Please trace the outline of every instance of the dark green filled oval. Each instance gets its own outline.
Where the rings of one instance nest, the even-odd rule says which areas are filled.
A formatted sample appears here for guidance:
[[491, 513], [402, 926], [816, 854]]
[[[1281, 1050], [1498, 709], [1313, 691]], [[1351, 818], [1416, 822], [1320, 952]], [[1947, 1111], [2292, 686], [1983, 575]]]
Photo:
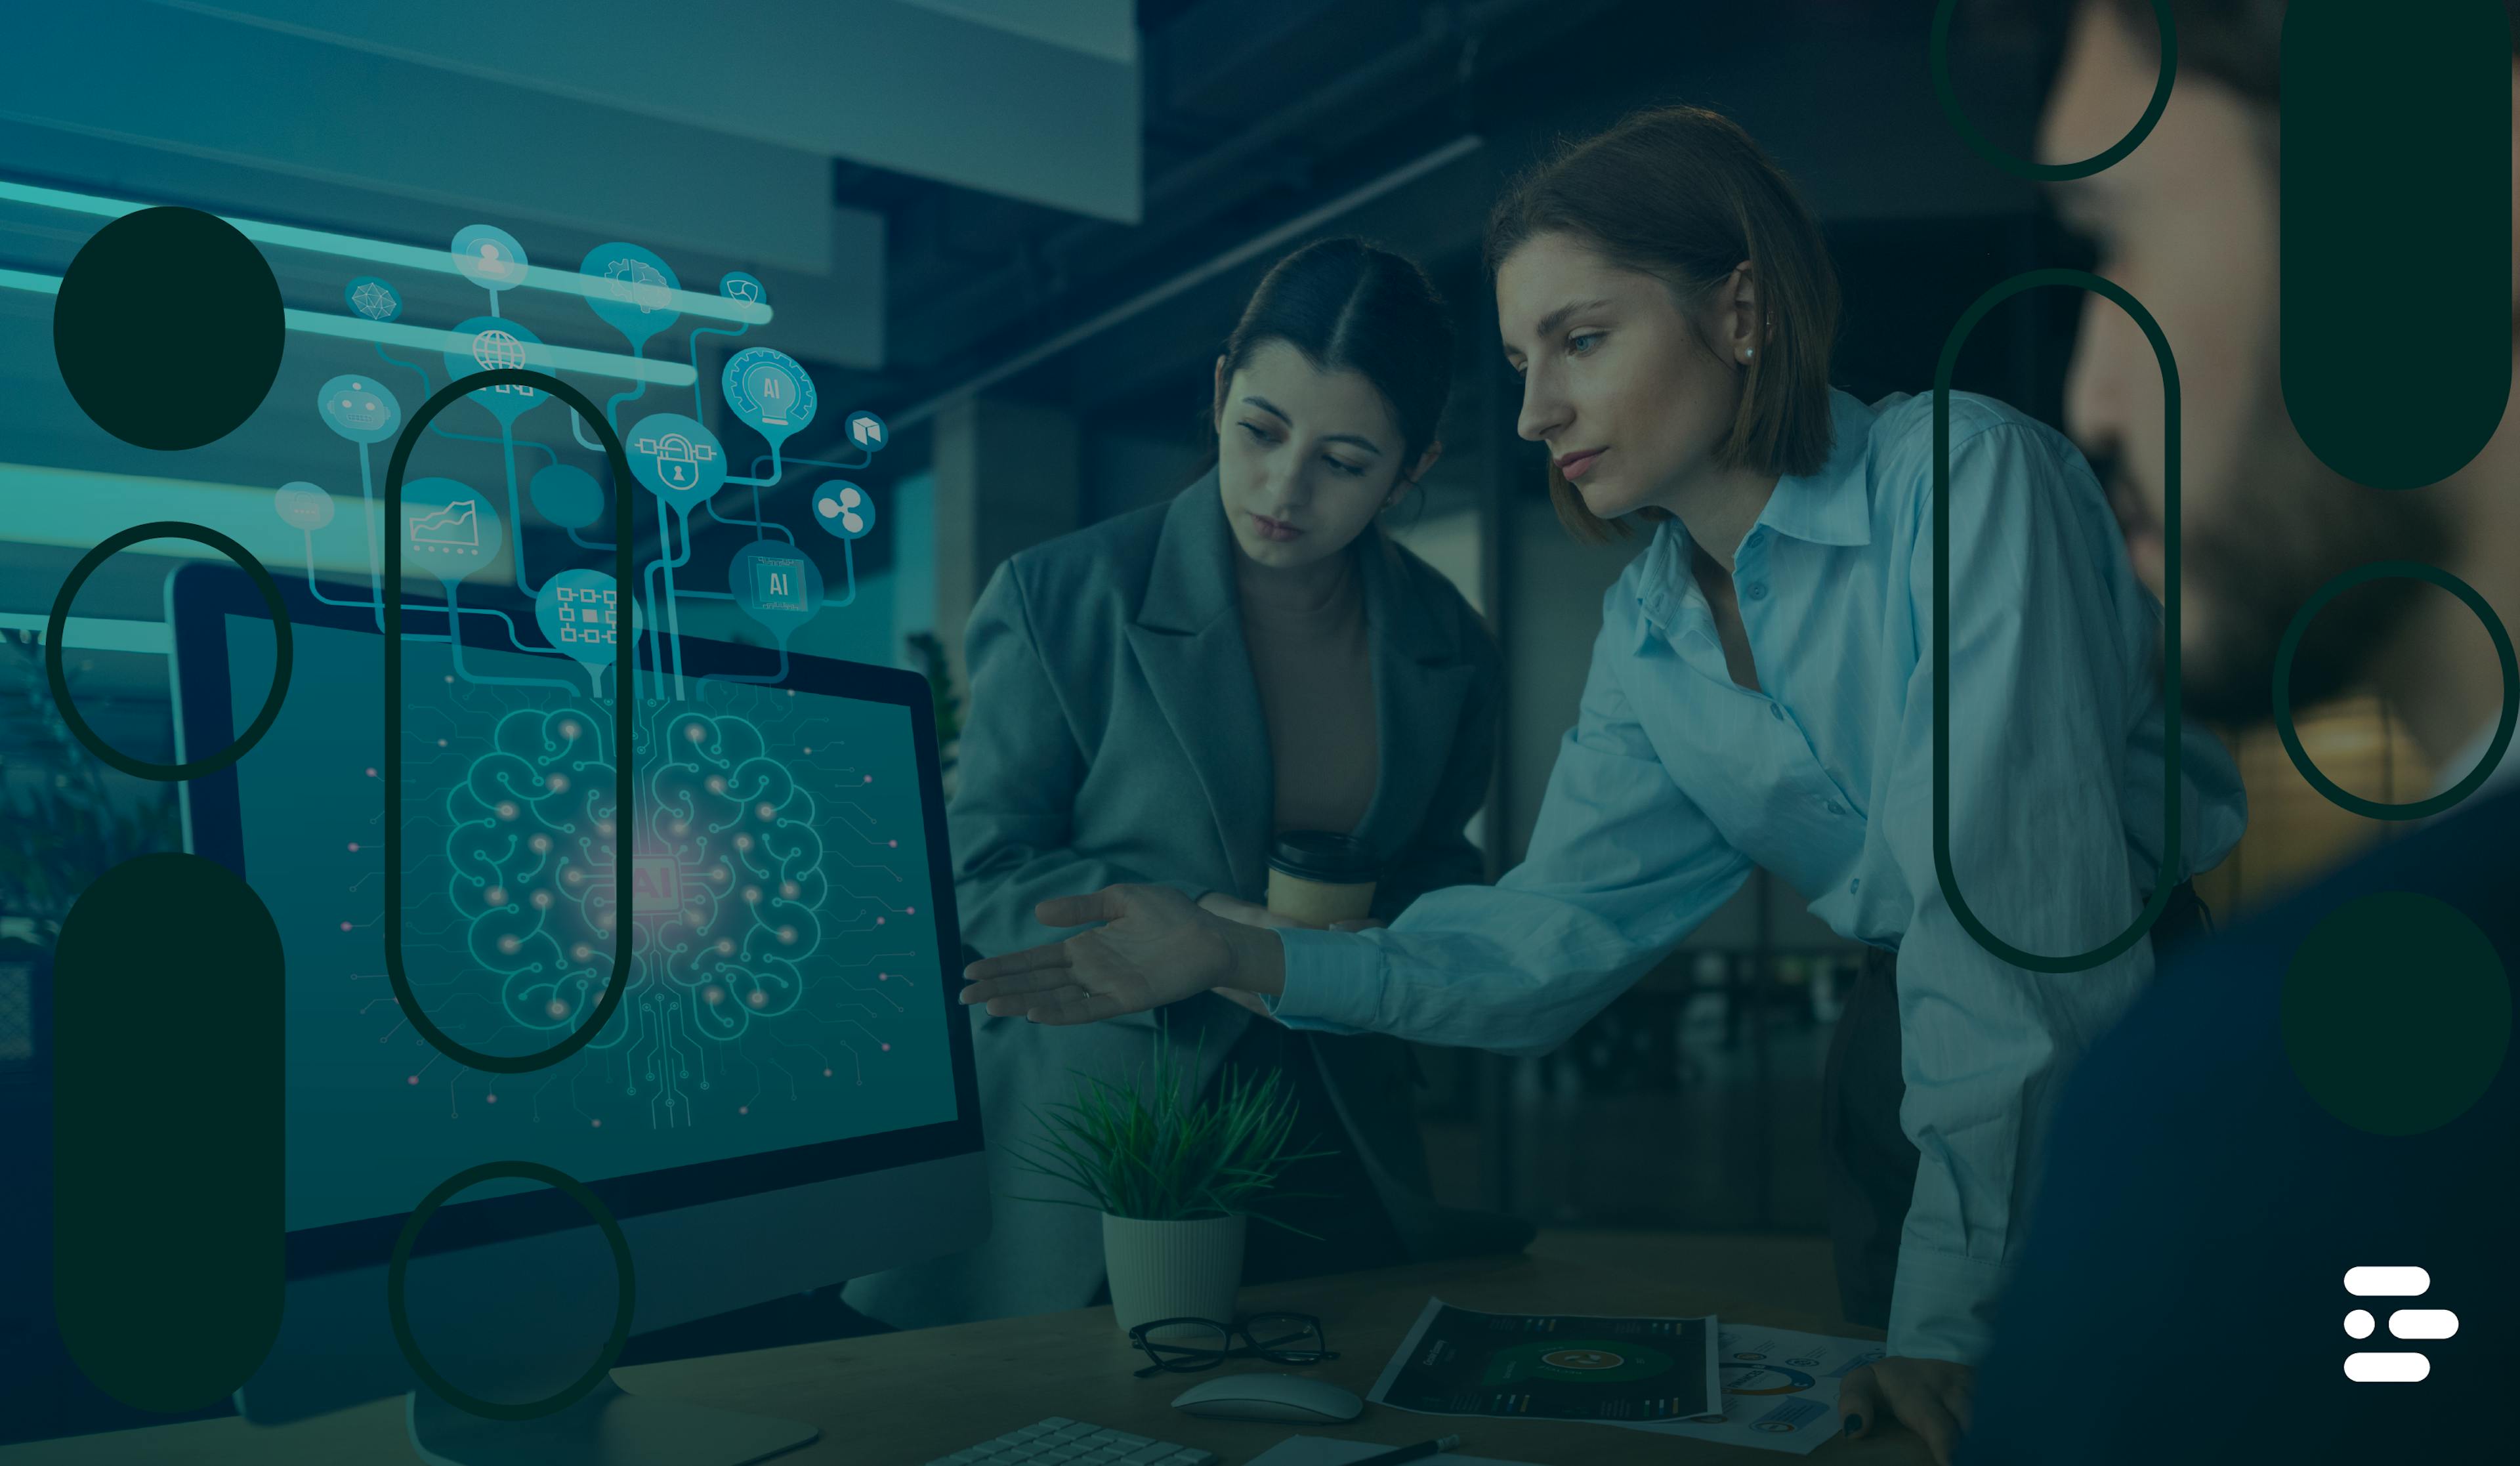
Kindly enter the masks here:
[[54, 960], [55, 1314], [68, 1354], [102, 1391], [140, 1408], [170, 1413], [210, 1405], [245, 1382], [266, 1356], [277, 1335], [284, 1300], [284, 962], [279, 935], [264, 903], [234, 873], [201, 857], [171, 853], [143, 856], [112, 868], [81, 895], [62, 924]]
[[2498, 0], [2452, 0], [2418, 6], [2374, 6], [2360, 0], [2292, 0], [2283, 22], [2280, 62], [2280, 371], [2286, 408], [2303, 440], [2332, 469], [2362, 484], [2393, 490], [2435, 483], [2469, 464], [2495, 432], [2508, 400], [2511, 369], [2511, 27]]

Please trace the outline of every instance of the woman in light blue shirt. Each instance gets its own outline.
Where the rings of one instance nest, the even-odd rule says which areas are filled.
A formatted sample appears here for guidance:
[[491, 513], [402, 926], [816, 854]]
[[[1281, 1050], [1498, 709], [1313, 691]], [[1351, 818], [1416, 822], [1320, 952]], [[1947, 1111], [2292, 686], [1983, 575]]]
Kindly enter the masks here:
[[[1781, 174], [1729, 119], [1685, 107], [1644, 113], [1567, 151], [1516, 184], [1491, 219], [1489, 248], [1508, 358], [1525, 380], [1520, 433], [1548, 444], [1559, 514], [1581, 534], [1627, 515], [1652, 520], [1652, 541], [1607, 595], [1577, 725], [1564, 736], [1525, 860], [1496, 886], [1435, 890], [1380, 930], [1264, 929], [1218, 918], [1167, 888], [1123, 885], [1040, 906], [1045, 925], [1104, 924], [1057, 944], [974, 964], [964, 1000], [1053, 1024], [1105, 1018], [1214, 988], [1243, 995], [1291, 1027], [1539, 1054], [1616, 998], [1763, 865], [1793, 884], [1836, 932], [1897, 955], [1842, 1022], [1828, 1104], [1896, 1127], [1913, 1176], [1837, 1136], [1886, 1225], [1888, 1357], [1846, 1390], [1850, 1418], [1876, 1398], [1945, 1451], [1966, 1416], [1967, 1367], [1985, 1341], [2048, 1102], [2071, 1060], [2126, 1006], [2153, 970], [2148, 940], [2084, 971], [2035, 971], [2000, 958], [1964, 929], [1938, 877], [1933, 829], [1933, 442], [1930, 396], [1896, 394], [1870, 406], [1826, 384], [1837, 294], [1820, 231]], [[1998, 401], [1956, 392], [1951, 404], [1950, 843], [1953, 881], [1992, 935], [2026, 952], [2064, 958], [2106, 945], [2138, 918], [2156, 889], [2219, 862], [2245, 819], [2236, 770], [2210, 735], [2182, 733], [2179, 839], [2166, 835], [2159, 604], [2137, 581], [2102, 489], [2066, 438]]]

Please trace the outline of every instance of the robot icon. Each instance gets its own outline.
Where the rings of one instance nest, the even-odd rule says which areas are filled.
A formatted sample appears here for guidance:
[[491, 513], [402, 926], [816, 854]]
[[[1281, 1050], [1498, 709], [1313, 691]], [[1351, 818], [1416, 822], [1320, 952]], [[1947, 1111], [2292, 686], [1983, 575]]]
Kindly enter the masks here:
[[348, 383], [330, 409], [343, 426], [358, 432], [373, 432], [385, 426], [396, 415], [384, 396], [364, 382], [355, 380]]
[[317, 397], [318, 411], [332, 431], [352, 442], [371, 445], [392, 438], [400, 422], [399, 404], [390, 392], [365, 376], [345, 375], [326, 381]]

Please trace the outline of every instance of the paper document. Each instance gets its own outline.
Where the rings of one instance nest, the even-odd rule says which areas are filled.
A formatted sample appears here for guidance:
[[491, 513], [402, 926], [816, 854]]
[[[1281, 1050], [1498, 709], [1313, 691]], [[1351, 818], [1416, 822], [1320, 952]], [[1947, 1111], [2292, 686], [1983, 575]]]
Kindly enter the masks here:
[[1369, 1395], [1368, 1399], [1420, 1413], [1523, 1419], [1548, 1418], [1625, 1424], [1661, 1423], [1722, 1410], [1714, 1354], [1717, 1321], [1712, 1315], [1692, 1318], [1488, 1313], [1457, 1309], [1431, 1298]]
[[1848, 1371], [1883, 1356], [1883, 1344], [1735, 1323], [1719, 1328], [1717, 1364], [1722, 1376], [1725, 1413], [1720, 1421], [1683, 1421], [1634, 1426], [1656, 1433], [1805, 1455], [1838, 1433], [1836, 1408], [1841, 1381]]
[[[1390, 1444], [1302, 1435], [1292, 1437], [1250, 1461], [1246, 1466], [1341, 1466], [1397, 1448]], [[1438, 1466], [1520, 1466], [1516, 1463], [1447, 1452], [1429, 1459]]]
[[1490, 1314], [1456, 1309], [1432, 1298], [1367, 1398], [1419, 1413], [1575, 1420], [1798, 1454], [1808, 1453], [1835, 1433], [1839, 1384], [1848, 1371], [1883, 1356], [1881, 1344], [1704, 1318], [1605, 1317], [1552, 1314]]

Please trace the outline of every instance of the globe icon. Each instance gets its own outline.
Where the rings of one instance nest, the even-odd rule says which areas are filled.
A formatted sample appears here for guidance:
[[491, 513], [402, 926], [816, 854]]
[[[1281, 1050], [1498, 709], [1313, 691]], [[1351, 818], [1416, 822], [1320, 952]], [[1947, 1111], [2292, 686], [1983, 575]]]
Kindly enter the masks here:
[[486, 331], [475, 336], [472, 349], [474, 359], [483, 370], [521, 369], [526, 365], [522, 346], [514, 335], [502, 331]]

